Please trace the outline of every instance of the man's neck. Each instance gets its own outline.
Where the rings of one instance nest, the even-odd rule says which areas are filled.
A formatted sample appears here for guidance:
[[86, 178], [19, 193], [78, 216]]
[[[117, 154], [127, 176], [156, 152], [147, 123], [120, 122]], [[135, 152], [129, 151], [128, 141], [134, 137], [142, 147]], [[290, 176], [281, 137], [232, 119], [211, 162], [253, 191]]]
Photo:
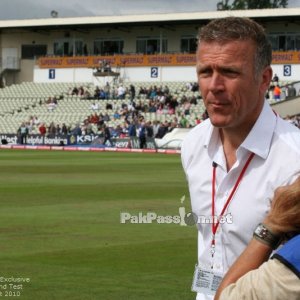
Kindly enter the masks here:
[[223, 147], [223, 149], [226, 161], [227, 171], [229, 171], [237, 160], [236, 156], [236, 152], [240, 145], [241, 145], [248, 135], [251, 129], [251, 128], [247, 130], [241, 131], [233, 130], [229, 128], [223, 129], [225, 128], [220, 128], [219, 132]]

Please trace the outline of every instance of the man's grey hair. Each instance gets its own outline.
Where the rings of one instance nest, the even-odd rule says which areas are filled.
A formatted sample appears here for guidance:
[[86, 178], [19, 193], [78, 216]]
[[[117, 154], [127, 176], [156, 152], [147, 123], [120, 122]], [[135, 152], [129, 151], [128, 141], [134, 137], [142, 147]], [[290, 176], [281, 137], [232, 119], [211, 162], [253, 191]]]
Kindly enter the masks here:
[[256, 51], [254, 59], [254, 69], [256, 76], [266, 67], [271, 65], [272, 57], [272, 52], [271, 45], [266, 35], [264, 28], [256, 22], [248, 18], [240, 17], [225, 17], [227, 18], [216, 19], [211, 21], [206, 25], [200, 29], [198, 36], [198, 46], [200, 45], [201, 41], [206, 42], [216, 42], [221, 44], [226, 43], [232, 41], [240, 40], [244, 41], [251, 40], [253, 41], [256, 47]]

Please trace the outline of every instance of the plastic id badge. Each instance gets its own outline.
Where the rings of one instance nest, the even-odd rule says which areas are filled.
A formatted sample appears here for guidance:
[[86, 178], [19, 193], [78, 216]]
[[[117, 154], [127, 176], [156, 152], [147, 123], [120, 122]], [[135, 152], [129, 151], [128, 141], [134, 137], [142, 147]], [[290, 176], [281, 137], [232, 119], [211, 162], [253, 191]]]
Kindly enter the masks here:
[[214, 295], [216, 292], [223, 278], [223, 275], [211, 269], [207, 269], [201, 268], [196, 265], [191, 289], [193, 292], [202, 293], [208, 295]]

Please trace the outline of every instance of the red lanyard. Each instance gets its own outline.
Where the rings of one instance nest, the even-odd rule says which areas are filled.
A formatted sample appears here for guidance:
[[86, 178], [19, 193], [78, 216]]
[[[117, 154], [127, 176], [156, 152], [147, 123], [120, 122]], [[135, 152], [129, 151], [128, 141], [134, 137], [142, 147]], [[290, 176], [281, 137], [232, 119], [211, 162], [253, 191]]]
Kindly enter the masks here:
[[216, 223], [215, 220], [215, 195], [216, 175], [216, 166], [217, 166], [214, 162], [213, 165], [212, 186], [212, 232], [211, 251], [212, 257], [213, 257], [215, 249], [215, 235], [219, 225], [220, 221], [220, 219], [224, 214], [238, 187], [251, 161], [254, 156], [254, 153], [251, 153], [246, 162], [234, 186], [223, 208], [219, 217], [218, 217]]

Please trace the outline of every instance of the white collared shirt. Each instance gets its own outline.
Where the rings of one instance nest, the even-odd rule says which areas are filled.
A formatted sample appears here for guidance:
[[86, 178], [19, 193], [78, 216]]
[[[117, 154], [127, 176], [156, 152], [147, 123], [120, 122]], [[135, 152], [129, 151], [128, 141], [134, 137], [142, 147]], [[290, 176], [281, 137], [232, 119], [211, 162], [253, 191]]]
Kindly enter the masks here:
[[[209, 119], [201, 123], [190, 131], [182, 143], [181, 154], [183, 167], [188, 181], [192, 210], [199, 218], [202, 223], [198, 223], [198, 266], [203, 267], [211, 267], [211, 261], [210, 247], [212, 236], [211, 223], [205, 223], [203, 219], [211, 217], [212, 197], [212, 162], [217, 163], [216, 178], [215, 215], [219, 216], [224, 205], [245, 163], [251, 152], [255, 154], [240, 183], [225, 213], [227, 223], [220, 224], [215, 237], [216, 244], [213, 264], [216, 271], [225, 273], [249, 242], [258, 223], [262, 221], [269, 209], [275, 190], [278, 186], [289, 184], [300, 174], [300, 130], [274, 114], [266, 100], [263, 109], [254, 126], [244, 141], [237, 150], [236, 154], [237, 160], [228, 173], [222, 144], [219, 137], [219, 130], [212, 126]], [[198, 294], [197, 299], [212, 299]]]

